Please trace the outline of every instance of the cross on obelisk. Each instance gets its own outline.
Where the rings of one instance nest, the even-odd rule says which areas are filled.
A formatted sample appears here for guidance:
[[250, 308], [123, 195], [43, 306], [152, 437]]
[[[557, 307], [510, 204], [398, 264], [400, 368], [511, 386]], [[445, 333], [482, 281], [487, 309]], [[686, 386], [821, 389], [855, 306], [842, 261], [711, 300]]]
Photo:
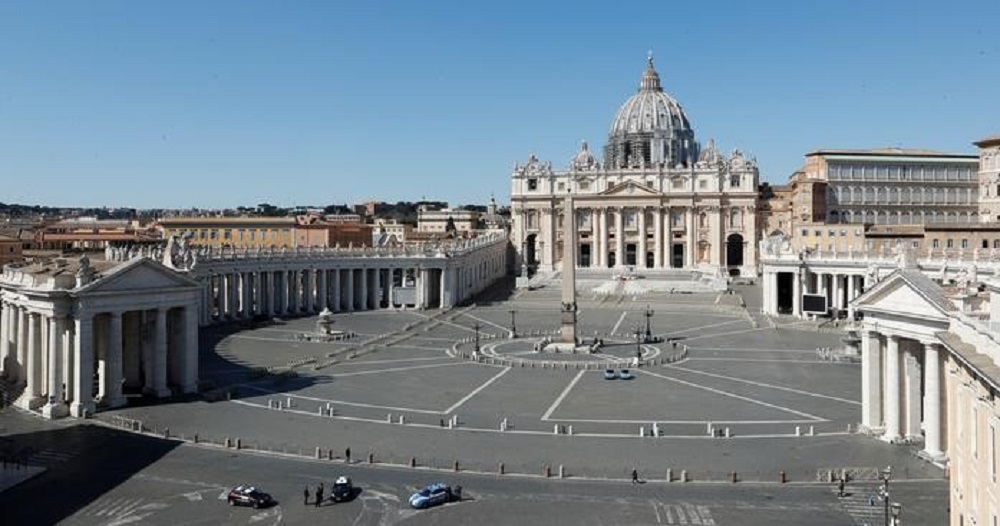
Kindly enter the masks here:
[[575, 212], [573, 208], [572, 194], [567, 194], [564, 200], [564, 213], [563, 218], [564, 224], [562, 270], [562, 300], [561, 342], [576, 344], [576, 326], [577, 316], [575, 277], [576, 253], [577, 248], [576, 243], [577, 232]]

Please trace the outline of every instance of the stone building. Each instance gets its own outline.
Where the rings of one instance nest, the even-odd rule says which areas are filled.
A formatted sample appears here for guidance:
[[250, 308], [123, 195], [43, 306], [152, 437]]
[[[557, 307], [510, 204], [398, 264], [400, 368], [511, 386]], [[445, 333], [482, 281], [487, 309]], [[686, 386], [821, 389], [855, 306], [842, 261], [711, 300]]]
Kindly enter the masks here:
[[979, 172], [978, 176], [979, 188], [979, 219], [984, 222], [1000, 221], [1000, 135], [995, 135], [973, 143], [979, 150]]
[[22, 244], [19, 239], [0, 234], [0, 267], [9, 263], [19, 262], [23, 260]]
[[[554, 170], [551, 162], [544, 162], [532, 155], [525, 164], [517, 164], [512, 175], [512, 241], [520, 265], [547, 272], [560, 268], [564, 242], [575, 243], [579, 267], [606, 268], [633, 266], [642, 269], [696, 269], [756, 275], [758, 169], [755, 160], [736, 150], [729, 157], [723, 155], [710, 140], [704, 147], [696, 141], [689, 118], [676, 100], [663, 90], [651, 56], [636, 94], [626, 100], [614, 117], [603, 152], [604, 160], [597, 159], [584, 142], [566, 170]], [[575, 240], [563, 240], [561, 201], [572, 192], [578, 234]]]
[[157, 397], [196, 391], [198, 376], [198, 303], [200, 296], [198, 283], [149, 259], [140, 257], [123, 263], [90, 260], [84, 255], [78, 259], [56, 258], [34, 262], [21, 266], [7, 265], [0, 276], [0, 362], [6, 383], [23, 389], [14, 402], [25, 409], [39, 410], [49, 418], [71, 414], [78, 417], [94, 412], [97, 407], [117, 407], [125, 404], [125, 391], [140, 392]]

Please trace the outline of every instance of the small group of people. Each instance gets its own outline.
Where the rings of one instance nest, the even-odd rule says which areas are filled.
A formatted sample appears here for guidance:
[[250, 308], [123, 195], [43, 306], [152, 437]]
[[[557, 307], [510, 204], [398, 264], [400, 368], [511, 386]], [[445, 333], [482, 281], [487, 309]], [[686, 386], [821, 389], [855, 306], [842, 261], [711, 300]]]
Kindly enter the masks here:
[[[314, 493], [315, 497], [314, 505], [317, 507], [321, 507], [324, 499], [324, 486], [321, 482], [315, 489]], [[303, 501], [304, 505], [308, 505], [311, 492], [309, 486], [306, 486], [303, 491]], [[344, 457], [346, 463], [351, 463], [351, 447], [346, 447]]]

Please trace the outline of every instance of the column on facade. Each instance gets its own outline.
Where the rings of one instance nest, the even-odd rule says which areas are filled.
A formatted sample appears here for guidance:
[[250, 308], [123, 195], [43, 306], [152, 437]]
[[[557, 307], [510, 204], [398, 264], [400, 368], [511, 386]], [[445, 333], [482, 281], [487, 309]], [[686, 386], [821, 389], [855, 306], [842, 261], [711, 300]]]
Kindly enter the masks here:
[[872, 430], [881, 426], [882, 418], [882, 402], [881, 397], [883, 376], [881, 375], [882, 355], [881, 340], [879, 334], [869, 330], [862, 330], [861, 335], [862, 371], [862, 426]]
[[887, 339], [887, 347], [885, 361], [885, 382], [884, 386], [885, 406], [885, 431], [882, 439], [888, 441], [897, 440], [900, 436], [900, 393], [900, 363], [899, 336], [889, 335]]
[[168, 317], [166, 308], [160, 307], [155, 310], [154, 333], [152, 351], [153, 364], [152, 371], [153, 375], [152, 388], [153, 394], [158, 397], [164, 397], [170, 394], [167, 384], [168, 333], [167, 323]]
[[941, 422], [941, 362], [938, 347], [935, 343], [923, 343], [924, 355], [924, 391], [923, 412], [925, 437], [924, 452], [932, 458], [938, 459], [944, 456], [941, 446], [942, 427]]
[[646, 226], [646, 207], [641, 207], [637, 210], [638, 218], [638, 229], [639, 233], [637, 251], [637, 268], [646, 268], [647, 239]]
[[110, 317], [109, 328], [107, 336], [109, 340], [108, 345], [107, 364], [106, 368], [107, 384], [106, 388], [107, 398], [101, 401], [109, 407], [117, 407], [124, 405], [125, 401], [122, 390], [123, 366], [122, 325], [122, 312], [111, 312]]
[[608, 233], [607, 216], [608, 212], [606, 207], [597, 207], [598, 217], [598, 230], [595, 236], [598, 246], [597, 256], [598, 266], [602, 268], [607, 268], [608, 264], [609, 238]]
[[917, 346], [917, 342], [907, 341], [908, 345], [905, 351], [903, 360], [905, 415], [905, 427], [902, 431], [903, 436], [916, 437], [921, 435], [922, 411], [922, 388], [923, 382], [920, 361], [918, 354], [922, 354], [922, 350]]
[[74, 325], [69, 317], [63, 316], [59, 325], [60, 333], [60, 341], [62, 372], [62, 384], [60, 387], [60, 395], [67, 414], [68, 412], [68, 405], [74, 388], [75, 382], [79, 381], [76, 377], [76, 372], [74, 369], [74, 333], [73, 329]]
[[620, 207], [616, 207], [615, 214], [615, 233], [616, 237], [615, 250], [615, 266], [620, 267], [625, 265], [624, 252], [624, 241], [625, 237], [624, 224], [624, 208]]
[[542, 263], [549, 270], [554, 269], [555, 261], [555, 253], [557, 236], [556, 229], [556, 211], [549, 207], [543, 211], [544, 215], [544, 242], [545, 244], [542, 256]]
[[328, 308], [328, 290], [327, 285], [328, 269], [318, 269], [317, 272], [316, 310], [322, 311]]
[[93, 348], [93, 317], [89, 312], [77, 312], [74, 322], [75, 326], [74, 337], [74, 358], [73, 367], [75, 376], [78, 380], [72, 385], [72, 402], [70, 408], [71, 414], [76, 417], [83, 417], [94, 412], [95, 408], [93, 401], [92, 384], [90, 380], [93, 376], [94, 361]]
[[720, 267], [724, 264], [728, 265], [728, 261], [723, 262], [722, 250], [725, 238], [725, 229], [723, 223], [723, 209], [718, 206], [711, 206], [708, 211], [710, 237], [710, 264], [715, 267]]
[[660, 269], [664, 267], [663, 261], [664, 249], [663, 211], [662, 207], [658, 206], [653, 209], [654, 233], [654, 260], [653, 262], [654, 268]]
[[685, 252], [685, 266], [691, 268], [695, 266], [697, 261], [697, 219], [698, 213], [697, 209], [692, 206], [685, 211], [685, 217], [687, 224], [686, 240], [687, 248]]
[[395, 291], [395, 269], [389, 268], [387, 271], [387, 281], [386, 286], [388, 290], [388, 309], [394, 309], [395, 307], [394, 301]]

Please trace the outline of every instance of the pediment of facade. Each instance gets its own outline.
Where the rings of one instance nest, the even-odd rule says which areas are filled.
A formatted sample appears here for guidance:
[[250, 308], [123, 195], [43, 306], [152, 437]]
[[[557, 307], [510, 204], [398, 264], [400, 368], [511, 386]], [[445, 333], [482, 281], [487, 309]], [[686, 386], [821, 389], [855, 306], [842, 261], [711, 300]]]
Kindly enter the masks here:
[[633, 197], [637, 196], [644, 197], [657, 197], [663, 194], [646, 185], [632, 181], [628, 181], [610, 187], [598, 195], [612, 197]]
[[176, 288], [195, 288], [199, 286], [197, 282], [152, 260], [145, 258], [132, 260], [116, 267], [106, 274], [77, 290], [77, 293], [93, 294], [98, 293], [118, 293], [156, 289], [160, 290]]

